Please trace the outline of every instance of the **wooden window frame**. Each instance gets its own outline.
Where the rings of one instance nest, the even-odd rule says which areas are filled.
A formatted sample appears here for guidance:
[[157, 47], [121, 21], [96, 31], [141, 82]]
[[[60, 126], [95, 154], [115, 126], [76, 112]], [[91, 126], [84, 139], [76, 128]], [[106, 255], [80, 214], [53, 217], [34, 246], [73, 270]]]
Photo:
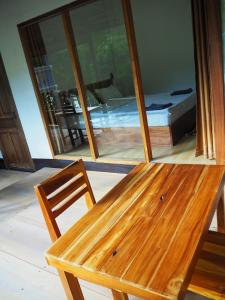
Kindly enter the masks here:
[[67, 45], [69, 53], [72, 63], [72, 67], [77, 88], [84, 119], [88, 138], [91, 155], [94, 160], [96, 160], [99, 156], [98, 149], [94, 134], [93, 128], [91, 124], [90, 115], [88, 111], [87, 104], [87, 100], [86, 102], [87, 96], [86, 89], [84, 83], [80, 64], [78, 54], [76, 43], [73, 32], [73, 30], [70, 17], [69, 14], [69, 10], [62, 15], [63, 20], [65, 35], [66, 35]]
[[[31, 56], [27, 42], [26, 32], [25, 28], [31, 25], [48, 19], [57, 16], [62, 16], [69, 54], [72, 61], [73, 73], [76, 84], [78, 89], [78, 93], [81, 100], [81, 106], [83, 111], [91, 155], [92, 159], [95, 160], [99, 157], [98, 149], [92, 127], [89, 113], [87, 109], [86, 92], [83, 81], [78, 55], [77, 56], [76, 42], [74, 38], [73, 31], [69, 14], [70, 10], [96, 1], [98, 0], [77, 0], [77, 1], [61, 7], [42, 15], [22, 23], [18, 25], [18, 28], [28, 67], [39, 106], [40, 111], [49, 143], [51, 151], [53, 157], [58, 158], [53, 149], [53, 140], [48, 125], [47, 114], [43, 106], [42, 98], [31, 60]], [[150, 136], [145, 107], [143, 90], [142, 86], [140, 66], [139, 65], [137, 48], [130, 0], [121, 0], [123, 11], [129, 49], [131, 58], [132, 72], [140, 121], [140, 126], [143, 143], [146, 162], [150, 162], [152, 158], [152, 152], [150, 140]], [[118, 160], [113, 161], [118, 163]]]
[[211, 83], [211, 89], [210, 91], [213, 109], [214, 117], [215, 148], [216, 156], [216, 163], [223, 165], [225, 164], [225, 110], [224, 87], [223, 50], [222, 29], [221, 4], [220, 0], [206, 0], [207, 29], [209, 54], [208, 60], [209, 68], [209, 75]]
[[134, 25], [131, 4], [130, 0], [122, 0], [125, 26], [127, 32], [128, 44], [130, 52], [131, 64], [133, 75], [134, 85], [136, 98], [140, 121], [140, 125], [143, 142], [144, 147], [145, 161], [149, 163], [152, 159], [152, 151], [150, 139], [150, 134], [148, 125], [147, 112], [146, 114], [144, 95], [142, 84], [141, 73], [138, 56], [138, 53], [136, 41]]

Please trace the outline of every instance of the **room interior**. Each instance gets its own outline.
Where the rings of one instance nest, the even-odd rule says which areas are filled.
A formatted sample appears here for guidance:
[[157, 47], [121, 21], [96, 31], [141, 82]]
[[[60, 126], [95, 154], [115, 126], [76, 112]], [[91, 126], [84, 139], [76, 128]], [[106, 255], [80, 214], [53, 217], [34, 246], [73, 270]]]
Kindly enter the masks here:
[[[124, 9], [120, 1], [109, 2], [104, 0], [99, 0], [69, 9], [71, 30], [69, 38], [65, 21], [61, 15], [50, 15], [22, 26], [22, 39], [30, 68], [34, 75], [33, 82], [37, 93], [55, 158], [69, 159], [79, 157], [89, 160], [93, 159], [89, 135], [91, 135], [98, 153], [95, 157], [100, 161], [135, 163], [145, 160], [144, 145], [138, 100], [135, 88], [129, 38], [127, 34], [127, 27], [124, 17]], [[152, 159], [156, 161], [181, 162], [184, 160], [196, 163], [200, 162], [215, 163], [212, 156], [199, 156], [196, 146], [196, 104], [197, 100], [196, 87], [196, 64], [191, 1], [181, 0], [173, 0], [172, 6], [162, 1], [147, 1], [141, 2], [132, 0], [133, 19], [140, 69], [144, 106], [151, 143]], [[70, 43], [73, 43], [80, 71], [79, 83], [74, 70], [71, 55]], [[82, 98], [80, 92], [80, 80], [83, 87]], [[86, 128], [88, 121], [93, 133], [89, 134], [90, 128]], [[85, 112], [81, 102], [85, 103]]]

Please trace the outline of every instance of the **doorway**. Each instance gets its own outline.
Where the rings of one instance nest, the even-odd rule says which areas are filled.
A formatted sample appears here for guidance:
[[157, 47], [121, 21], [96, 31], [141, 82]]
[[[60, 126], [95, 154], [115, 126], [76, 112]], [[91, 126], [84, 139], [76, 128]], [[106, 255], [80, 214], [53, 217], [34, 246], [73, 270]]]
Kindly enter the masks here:
[[75, 2], [19, 25], [20, 32], [30, 71], [44, 118], [49, 138], [56, 158], [71, 159], [81, 158], [110, 162], [136, 163], [140, 161], [152, 161], [179, 163], [185, 161], [191, 163], [206, 162], [203, 156], [196, 159], [196, 108], [197, 100], [195, 71], [196, 65], [194, 50], [196, 46], [194, 40], [191, 0], [172, 0], [168, 1], [148, 0], [139, 1], [131, 0], [86, 0], [81, 3]]
[[48, 132], [55, 156], [63, 158], [74, 158], [81, 157], [87, 160], [92, 158], [113, 161], [145, 161], [145, 152], [139, 110], [135, 93], [132, 63], [124, 15], [124, 4], [128, 1], [118, 0], [96, 0], [88, 1], [83, 5], [72, 7], [65, 13], [63, 9], [58, 15], [49, 16], [27, 25], [21, 26], [20, 30], [29, 66], [44, 116]]
[[15, 103], [13, 97], [2, 58], [0, 54], [0, 148], [4, 161], [5, 167], [9, 169], [34, 170], [33, 162], [28, 148], [23, 130], [20, 121]]

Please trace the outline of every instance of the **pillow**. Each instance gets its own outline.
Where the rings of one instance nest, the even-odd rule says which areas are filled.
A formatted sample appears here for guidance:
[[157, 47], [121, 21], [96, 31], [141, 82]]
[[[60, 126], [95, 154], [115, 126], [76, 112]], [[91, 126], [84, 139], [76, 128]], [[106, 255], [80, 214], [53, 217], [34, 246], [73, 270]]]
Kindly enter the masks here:
[[112, 85], [106, 88], [98, 89], [95, 90], [97, 94], [98, 93], [101, 97], [102, 96], [103, 99], [106, 100], [113, 98], [121, 98], [122, 96], [122, 95], [119, 90], [118, 90], [116, 86]]
[[153, 103], [149, 106], [144, 108], [147, 110], [145, 111], [149, 111], [162, 110], [168, 108], [173, 105], [172, 103], [160, 104]]
[[192, 93], [193, 91], [193, 89], [191, 88], [187, 88], [189, 89], [179, 90], [174, 91], [169, 95], [174, 96], [186, 94]]

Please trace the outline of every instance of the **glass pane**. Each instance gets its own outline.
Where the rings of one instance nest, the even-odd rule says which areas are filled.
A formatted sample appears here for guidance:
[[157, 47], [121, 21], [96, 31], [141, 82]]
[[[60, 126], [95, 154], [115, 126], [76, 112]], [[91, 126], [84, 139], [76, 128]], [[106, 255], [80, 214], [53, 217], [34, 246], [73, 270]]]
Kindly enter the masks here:
[[196, 121], [196, 93], [194, 47], [194, 41], [192, 23], [192, 19], [191, 0], [149, 0], [143, 1], [131, 0], [136, 37], [139, 55], [139, 59], [141, 71], [143, 88], [145, 96], [145, 104], [150, 132], [153, 157], [155, 161], [164, 162], [195, 162], [195, 145], [196, 139], [195, 135]]
[[124, 22], [121, 0], [99, 0], [75, 9], [71, 13], [71, 19], [84, 81], [87, 91], [87, 100], [93, 128], [99, 151], [100, 156], [109, 159], [132, 160], [144, 160], [144, 154], [139, 117], [134, 90], [128, 44]]
[[71, 61], [68, 53], [66, 39], [63, 24], [60, 16], [32, 25], [27, 28], [28, 39], [31, 56], [34, 69], [42, 97], [43, 103], [47, 113], [48, 119], [48, 124], [52, 137], [54, 150], [55, 154], [67, 153], [68, 155], [81, 156], [90, 156], [89, 148], [82, 112], [80, 109], [79, 102], [71, 65]]

